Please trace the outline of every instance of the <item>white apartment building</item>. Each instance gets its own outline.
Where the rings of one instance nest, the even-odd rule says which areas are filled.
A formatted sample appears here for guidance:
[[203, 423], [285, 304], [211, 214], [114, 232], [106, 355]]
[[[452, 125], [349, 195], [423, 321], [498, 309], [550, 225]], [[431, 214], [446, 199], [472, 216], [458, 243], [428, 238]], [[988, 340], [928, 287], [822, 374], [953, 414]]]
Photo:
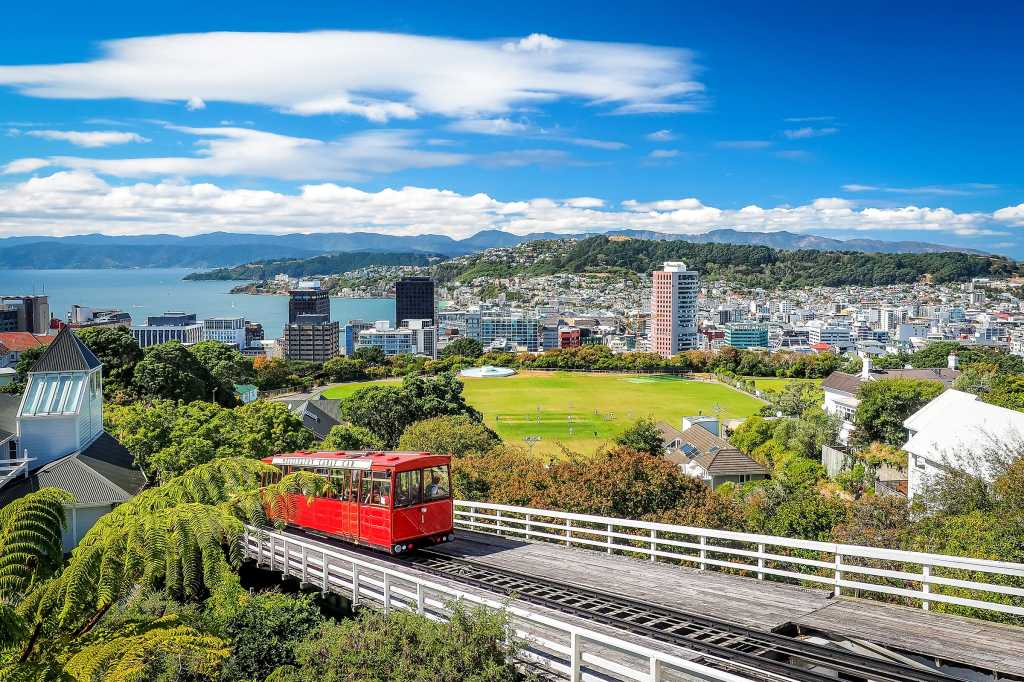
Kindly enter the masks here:
[[242, 349], [246, 347], [246, 340], [245, 319], [241, 317], [216, 317], [203, 320], [204, 336], [205, 340], [213, 340]]
[[431, 320], [407, 320], [408, 326], [399, 328], [392, 327], [390, 321], [377, 321], [372, 328], [359, 331], [357, 336], [356, 349], [370, 347], [380, 348], [388, 356], [392, 356], [405, 354], [414, 355], [423, 355], [435, 359], [437, 354], [436, 333], [436, 328], [431, 325]]
[[809, 335], [808, 342], [812, 345], [820, 343], [825, 343], [840, 351], [844, 351], [856, 347], [849, 326], [832, 324], [817, 320], [807, 323]]

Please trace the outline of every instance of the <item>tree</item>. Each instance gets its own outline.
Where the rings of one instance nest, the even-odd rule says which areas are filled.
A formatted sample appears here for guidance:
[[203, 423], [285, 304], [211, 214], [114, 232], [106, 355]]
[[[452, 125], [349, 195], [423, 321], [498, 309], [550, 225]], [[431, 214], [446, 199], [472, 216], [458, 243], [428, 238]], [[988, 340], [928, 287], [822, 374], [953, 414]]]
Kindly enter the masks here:
[[359, 390], [341, 401], [340, 412], [342, 417], [353, 424], [367, 429], [380, 439], [386, 447], [394, 447], [398, 442], [404, 429], [418, 418], [418, 410], [401, 388], [389, 385], [374, 385]]
[[482, 419], [481, 413], [467, 403], [463, 394], [464, 385], [453, 373], [447, 372], [431, 377], [410, 374], [405, 377], [402, 384], [402, 392], [414, 405], [418, 420], [445, 415], [465, 415], [477, 421]]
[[903, 421], [908, 417], [943, 392], [943, 384], [939, 381], [907, 379], [885, 379], [862, 382], [858, 391], [859, 404], [854, 415], [853, 421], [855, 425], [854, 439], [857, 444], [865, 446], [874, 441], [879, 441], [894, 447], [901, 447], [906, 440], [906, 430], [903, 426]]
[[430, 680], [438, 682], [514, 682], [525, 679], [515, 661], [519, 645], [505, 613], [480, 607], [469, 610], [459, 602], [453, 602], [448, 621], [436, 622], [418, 614], [395, 610], [386, 615], [374, 610], [362, 610], [357, 618], [325, 623], [312, 637], [297, 646], [295, 666], [281, 667], [266, 682], [319, 682], [323, 680], [358, 680], [362, 682], [404, 682], [408, 680]]
[[454, 494], [461, 499], [519, 506], [530, 506], [552, 482], [542, 462], [517, 446], [500, 445], [485, 453], [472, 453], [452, 461], [452, 478]]
[[89, 349], [93, 352], [103, 365], [103, 381], [105, 394], [112, 396], [129, 393], [132, 389], [134, 368], [143, 356], [143, 352], [127, 327], [88, 327], [75, 331]]
[[298, 381], [287, 361], [281, 358], [264, 359], [261, 363], [259, 357], [254, 364], [256, 375], [256, 385], [262, 390], [269, 390], [288, 387], [297, 383]]
[[209, 400], [216, 399], [218, 403], [230, 405], [237, 403], [232, 392], [228, 394], [191, 352], [176, 340], [148, 347], [143, 357], [134, 368], [133, 381], [137, 391], [143, 395], [182, 401]]
[[383, 350], [376, 346], [365, 346], [355, 349], [353, 354], [353, 358], [362, 362], [367, 366], [384, 365], [387, 361], [387, 357]]
[[327, 436], [320, 445], [320, 449], [327, 451], [368, 450], [383, 450], [383, 443], [373, 432], [363, 427], [350, 424], [340, 424], [332, 427]]
[[302, 424], [301, 419], [291, 412], [284, 403], [264, 400], [257, 400], [232, 410], [238, 417], [237, 432], [230, 435], [237, 442], [243, 456], [259, 458], [283, 452], [291, 452], [308, 449], [316, 439]]
[[615, 441], [617, 445], [654, 456], [664, 455], [664, 439], [653, 418], [641, 418], [616, 437]]
[[263, 680], [278, 667], [296, 664], [295, 652], [298, 646], [325, 622], [311, 596], [294, 596], [268, 592], [247, 597], [239, 610], [230, 617], [224, 629], [232, 644], [232, 655], [225, 665], [224, 676], [225, 681]]
[[361, 380], [366, 378], [365, 367], [365, 363], [358, 359], [341, 356], [337, 356], [329, 359], [324, 363], [323, 370], [324, 375], [334, 382], [344, 382]]
[[483, 346], [478, 340], [467, 337], [461, 337], [449, 343], [441, 350], [441, 358], [447, 358], [455, 356], [460, 356], [468, 358], [479, 358], [483, 353]]
[[240, 351], [233, 347], [215, 340], [202, 341], [188, 348], [200, 363], [222, 386], [233, 390], [233, 384], [252, 382], [255, 377], [251, 360], [242, 355]]
[[33, 346], [28, 348], [21, 352], [15, 367], [18, 382], [23, 383], [27, 381], [27, 375], [35, 364], [46, 351], [47, 346], [43, 345], [39, 346]]
[[489, 428], [482, 423], [464, 415], [445, 415], [415, 422], [406, 428], [401, 437], [398, 446], [402, 450], [422, 451], [440, 454], [448, 454], [454, 457], [464, 457], [471, 453], [485, 453], [500, 443], [500, 438]]

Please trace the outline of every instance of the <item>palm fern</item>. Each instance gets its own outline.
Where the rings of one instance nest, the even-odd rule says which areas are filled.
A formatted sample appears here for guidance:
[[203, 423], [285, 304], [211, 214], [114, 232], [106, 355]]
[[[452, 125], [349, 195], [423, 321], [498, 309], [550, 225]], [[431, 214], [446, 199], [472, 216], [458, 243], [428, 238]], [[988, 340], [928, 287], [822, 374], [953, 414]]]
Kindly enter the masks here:
[[150, 622], [134, 623], [122, 628], [115, 638], [103, 637], [94, 643], [86, 645], [67, 662], [63, 670], [74, 679], [83, 682], [102, 680], [106, 682], [146, 682], [160, 672], [160, 668], [172, 667], [190, 678], [215, 679], [223, 662], [229, 657], [230, 651], [226, 642], [216, 637], [204, 634], [181, 623], [177, 616], [171, 615]]

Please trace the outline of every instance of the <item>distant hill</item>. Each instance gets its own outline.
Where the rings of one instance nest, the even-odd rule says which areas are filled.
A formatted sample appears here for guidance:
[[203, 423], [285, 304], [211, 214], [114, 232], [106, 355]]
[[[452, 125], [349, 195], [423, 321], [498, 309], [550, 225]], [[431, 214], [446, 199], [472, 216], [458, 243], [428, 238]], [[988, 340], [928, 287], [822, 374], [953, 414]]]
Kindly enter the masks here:
[[[63, 237], [11, 237], [0, 239], [0, 268], [103, 268], [170, 267], [216, 268], [281, 258], [302, 258], [337, 252], [364, 252], [437, 254], [450, 257], [474, 253], [492, 248], [509, 248], [525, 242], [563, 238], [585, 239], [595, 234], [568, 235], [548, 232], [518, 235], [498, 230], [484, 230], [460, 241], [443, 235], [400, 236], [368, 232], [345, 232], [277, 235], [215, 232], [186, 237], [165, 234], [134, 236], [112, 236], [92, 234]], [[770, 246], [781, 250], [813, 250], [897, 253], [935, 253], [944, 252], [981, 253], [972, 250], [923, 242], [891, 242], [867, 239], [840, 240], [813, 235], [784, 232], [745, 232], [729, 229], [720, 229], [697, 235], [672, 235], [653, 231], [619, 230], [608, 233], [649, 240]]]
[[267, 260], [226, 268], [221, 268], [206, 272], [193, 273], [186, 276], [185, 280], [238, 280], [253, 281], [270, 279], [279, 274], [284, 274], [293, 277], [308, 277], [346, 272], [375, 265], [391, 266], [404, 265], [425, 266], [443, 257], [438, 255], [411, 253], [391, 253], [363, 251], [322, 255], [300, 259], [279, 259]]

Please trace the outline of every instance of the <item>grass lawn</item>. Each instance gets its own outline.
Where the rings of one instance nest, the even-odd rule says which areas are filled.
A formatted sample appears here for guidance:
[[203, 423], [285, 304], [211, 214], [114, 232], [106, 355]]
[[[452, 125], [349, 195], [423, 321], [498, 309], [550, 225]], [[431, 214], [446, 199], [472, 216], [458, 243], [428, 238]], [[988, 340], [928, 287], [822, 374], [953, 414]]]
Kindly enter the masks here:
[[[752, 397], [722, 384], [695, 381], [667, 375], [638, 375], [531, 372], [527, 371], [508, 378], [463, 378], [467, 401], [483, 413], [486, 423], [506, 441], [523, 444], [526, 437], [541, 437], [533, 449], [539, 454], [558, 455], [560, 442], [574, 450], [586, 453], [618, 434], [635, 419], [648, 416], [677, 425], [681, 416], [700, 414], [720, 414], [723, 419], [742, 418], [757, 412], [763, 403]], [[362, 383], [339, 386], [324, 392], [327, 398], [341, 398], [366, 385]]]

